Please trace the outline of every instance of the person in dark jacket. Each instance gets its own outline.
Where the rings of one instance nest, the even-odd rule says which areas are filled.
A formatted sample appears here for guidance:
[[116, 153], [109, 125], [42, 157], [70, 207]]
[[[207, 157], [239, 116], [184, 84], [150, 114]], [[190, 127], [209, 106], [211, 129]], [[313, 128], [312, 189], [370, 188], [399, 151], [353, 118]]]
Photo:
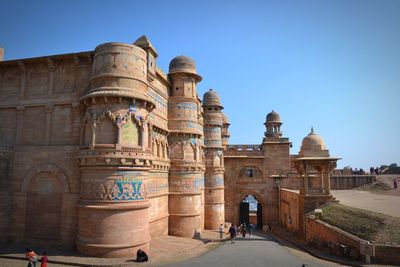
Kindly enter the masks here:
[[148, 261], [148, 257], [146, 253], [142, 250], [140, 248], [137, 252], [137, 257], [136, 261], [139, 262], [146, 262]]
[[237, 230], [235, 225], [233, 224], [232, 223], [228, 231], [230, 235], [231, 241], [231, 243], [235, 243], [235, 239], [237, 234]]

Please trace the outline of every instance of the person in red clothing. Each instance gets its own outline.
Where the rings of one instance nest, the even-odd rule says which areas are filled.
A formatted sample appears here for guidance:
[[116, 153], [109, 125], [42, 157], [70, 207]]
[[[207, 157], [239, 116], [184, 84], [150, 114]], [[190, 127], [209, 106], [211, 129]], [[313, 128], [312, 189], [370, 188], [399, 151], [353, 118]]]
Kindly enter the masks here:
[[47, 267], [48, 258], [47, 255], [46, 251], [43, 250], [42, 252], [41, 263], [41, 267]]

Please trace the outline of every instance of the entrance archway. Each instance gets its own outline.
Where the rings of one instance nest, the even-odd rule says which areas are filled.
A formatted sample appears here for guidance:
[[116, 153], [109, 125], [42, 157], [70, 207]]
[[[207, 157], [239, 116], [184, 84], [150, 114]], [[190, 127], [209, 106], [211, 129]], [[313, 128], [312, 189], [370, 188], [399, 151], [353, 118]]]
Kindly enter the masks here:
[[60, 239], [61, 214], [62, 206], [62, 186], [55, 176], [48, 172], [42, 172], [37, 175], [30, 181], [27, 192], [26, 219], [25, 236], [29, 238], [38, 239]]
[[239, 224], [243, 223], [243, 222], [247, 224], [247, 225], [252, 224], [253, 226], [257, 226], [258, 229], [262, 229], [263, 223], [263, 210], [261, 202], [259, 201], [255, 195], [247, 195], [241, 200], [239, 208]]

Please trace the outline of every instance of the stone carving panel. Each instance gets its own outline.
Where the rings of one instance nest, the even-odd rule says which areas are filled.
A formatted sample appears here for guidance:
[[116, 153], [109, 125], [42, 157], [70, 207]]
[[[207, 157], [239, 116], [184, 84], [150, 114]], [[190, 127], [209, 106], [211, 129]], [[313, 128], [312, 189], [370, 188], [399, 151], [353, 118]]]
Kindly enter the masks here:
[[205, 187], [208, 188], [217, 188], [224, 187], [224, 178], [222, 177], [217, 176], [213, 176], [211, 177], [207, 177], [205, 180]]
[[170, 191], [173, 192], [196, 192], [199, 190], [204, 189], [204, 177], [198, 177], [194, 178], [174, 179], [170, 179], [169, 183]]
[[143, 200], [147, 198], [147, 193], [144, 185], [143, 180], [131, 177], [125, 177], [114, 180], [111, 180], [103, 183], [87, 182], [82, 182], [81, 187], [81, 194], [80, 198], [83, 200], [109, 200], [113, 201], [136, 200]]

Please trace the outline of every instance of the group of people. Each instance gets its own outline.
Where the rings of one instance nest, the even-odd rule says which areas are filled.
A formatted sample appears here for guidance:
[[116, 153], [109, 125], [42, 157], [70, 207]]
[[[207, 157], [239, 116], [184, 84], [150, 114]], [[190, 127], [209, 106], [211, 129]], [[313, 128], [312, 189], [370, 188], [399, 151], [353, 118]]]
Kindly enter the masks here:
[[228, 231], [229, 234], [231, 239], [231, 243], [235, 243], [235, 241], [237, 234], [241, 234], [243, 238], [245, 238], [247, 233], [249, 234], [249, 237], [251, 237], [252, 233], [252, 228], [251, 224], [246, 225], [246, 223], [243, 223], [238, 226], [240, 227], [235, 227], [237, 226], [233, 224], [232, 223]]
[[[36, 267], [39, 261], [38, 262], [38, 258], [36, 254], [32, 249], [28, 248], [26, 250], [26, 254], [25, 256], [28, 263], [27, 267]], [[41, 267], [47, 267], [48, 258], [47, 255], [46, 251], [42, 251], [42, 256], [40, 260], [41, 264]]]

